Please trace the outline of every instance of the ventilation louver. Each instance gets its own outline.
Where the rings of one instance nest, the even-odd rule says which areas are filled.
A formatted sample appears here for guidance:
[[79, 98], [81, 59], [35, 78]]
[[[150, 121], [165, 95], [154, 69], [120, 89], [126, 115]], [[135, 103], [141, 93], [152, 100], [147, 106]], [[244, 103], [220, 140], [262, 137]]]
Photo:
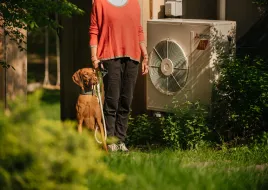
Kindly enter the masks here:
[[174, 41], [168, 39], [159, 42], [153, 49], [150, 55], [149, 64], [149, 72], [150, 78], [153, 84], [157, 90], [164, 94], [169, 95], [174, 95], [184, 87], [187, 81], [188, 73], [188, 64], [187, 59], [184, 52], [180, 46]]

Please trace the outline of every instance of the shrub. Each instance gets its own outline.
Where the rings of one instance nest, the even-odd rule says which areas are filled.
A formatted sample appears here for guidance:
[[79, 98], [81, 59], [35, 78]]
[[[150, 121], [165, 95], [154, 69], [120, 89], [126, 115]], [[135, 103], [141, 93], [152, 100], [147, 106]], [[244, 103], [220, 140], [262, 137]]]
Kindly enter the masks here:
[[104, 154], [97, 146], [91, 136], [86, 132], [80, 135], [74, 130], [74, 124], [71, 122], [64, 122], [48, 120], [42, 117], [43, 115], [39, 106], [40, 91], [33, 96], [29, 96], [27, 105], [21, 101], [15, 102], [12, 106], [12, 111], [10, 116], [5, 115], [1, 110], [0, 115], [0, 184], [1, 189], [54, 189], [87, 189], [88, 177], [95, 175], [102, 175], [106, 180], [110, 180], [117, 182], [123, 179], [123, 176], [112, 173], [102, 161]]
[[199, 102], [193, 103], [187, 101], [186, 103], [180, 106], [176, 106], [172, 111], [173, 113], [168, 114], [160, 119], [160, 122], [163, 133], [163, 138], [165, 145], [174, 148], [189, 149], [197, 148], [196, 147], [203, 142], [205, 136], [207, 136], [209, 132], [208, 121], [208, 114], [207, 109], [200, 105]]
[[248, 57], [241, 59], [239, 58], [225, 59], [223, 64], [221, 64], [219, 69], [220, 73], [219, 79], [215, 84], [215, 94], [213, 102], [212, 118], [213, 124], [215, 128], [225, 141], [228, 141], [236, 139], [240, 139], [247, 140], [259, 134], [264, 130], [263, 120], [265, 119], [264, 110], [268, 108], [268, 64], [261, 59], [251, 59]]
[[158, 122], [158, 119], [156, 118], [151, 117], [146, 114], [142, 114], [135, 117], [134, 118], [130, 116], [128, 126], [128, 132], [127, 143], [130, 145], [143, 145], [160, 144], [161, 140], [161, 133]]

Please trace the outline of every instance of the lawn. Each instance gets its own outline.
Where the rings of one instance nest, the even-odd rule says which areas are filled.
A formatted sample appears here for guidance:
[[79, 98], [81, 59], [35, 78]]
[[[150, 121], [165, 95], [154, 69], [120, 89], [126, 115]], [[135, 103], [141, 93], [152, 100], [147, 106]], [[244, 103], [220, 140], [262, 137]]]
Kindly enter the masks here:
[[226, 152], [222, 151], [205, 150], [193, 151], [172, 151], [168, 150], [162, 151], [154, 151], [145, 153], [137, 151], [132, 151], [128, 154], [117, 153], [110, 155], [105, 158], [106, 163], [111, 167], [113, 171], [126, 174], [126, 181], [120, 184], [114, 184], [103, 181], [99, 177], [89, 178], [89, 189], [144, 189], [148, 190], [177, 189], [246, 189], [268, 189], [268, 174], [267, 155], [267, 149], [263, 151], [254, 151], [246, 149], [241, 149]]
[[[125, 180], [121, 183], [116, 183], [108, 181], [97, 175], [89, 175], [88, 183], [89, 189], [101, 189], [134, 190], [138, 189], [147, 190], [157, 190], [201, 189], [225, 189], [268, 189], [268, 148], [254, 148], [241, 147], [237, 148], [216, 150], [209, 148], [205, 148], [194, 150], [183, 151], [179, 150], [156, 149], [144, 151], [137, 150], [133, 147], [129, 153], [113, 153], [104, 157], [104, 161], [115, 173], [122, 174], [126, 176]], [[60, 119], [60, 106], [59, 102], [60, 96], [59, 91], [52, 91], [46, 90], [42, 99], [42, 107], [46, 113], [46, 117], [55, 120]]]

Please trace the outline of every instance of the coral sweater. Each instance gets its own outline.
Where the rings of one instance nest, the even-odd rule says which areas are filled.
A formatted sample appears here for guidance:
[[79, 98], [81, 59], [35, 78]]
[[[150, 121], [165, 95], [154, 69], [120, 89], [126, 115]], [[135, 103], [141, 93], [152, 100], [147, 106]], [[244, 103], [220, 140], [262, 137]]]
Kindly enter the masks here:
[[141, 19], [140, 12], [140, 8], [138, 0], [128, 0], [124, 5], [120, 6], [114, 5], [107, 0], [94, 0], [93, 6], [91, 14], [91, 23], [89, 28], [90, 42], [90, 46], [97, 46], [97, 55], [98, 59], [102, 60], [106, 60], [111, 59], [122, 57], [128, 57], [134, 60], [139, 62], [141, 56], [140, 43], [144, 42], [144, 35], [142, 27], [140, 23]]

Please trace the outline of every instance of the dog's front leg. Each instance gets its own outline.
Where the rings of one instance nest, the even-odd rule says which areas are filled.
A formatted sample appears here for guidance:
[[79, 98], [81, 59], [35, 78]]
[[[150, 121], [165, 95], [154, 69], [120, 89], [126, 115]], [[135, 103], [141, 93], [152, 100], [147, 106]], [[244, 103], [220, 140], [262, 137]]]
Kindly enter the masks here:
[[82, 133], [82, 131], [83, 119], [79, 119], [81, 120], [78, 120], [78, 132], [81, 133]]
[[78, 132], [81, 133], [82, 133], [82, 130], [84, 118], [85, 105], [80, 102], [81, 100], [79, 99], [76, 105], [77, 116], [78, 126]]

